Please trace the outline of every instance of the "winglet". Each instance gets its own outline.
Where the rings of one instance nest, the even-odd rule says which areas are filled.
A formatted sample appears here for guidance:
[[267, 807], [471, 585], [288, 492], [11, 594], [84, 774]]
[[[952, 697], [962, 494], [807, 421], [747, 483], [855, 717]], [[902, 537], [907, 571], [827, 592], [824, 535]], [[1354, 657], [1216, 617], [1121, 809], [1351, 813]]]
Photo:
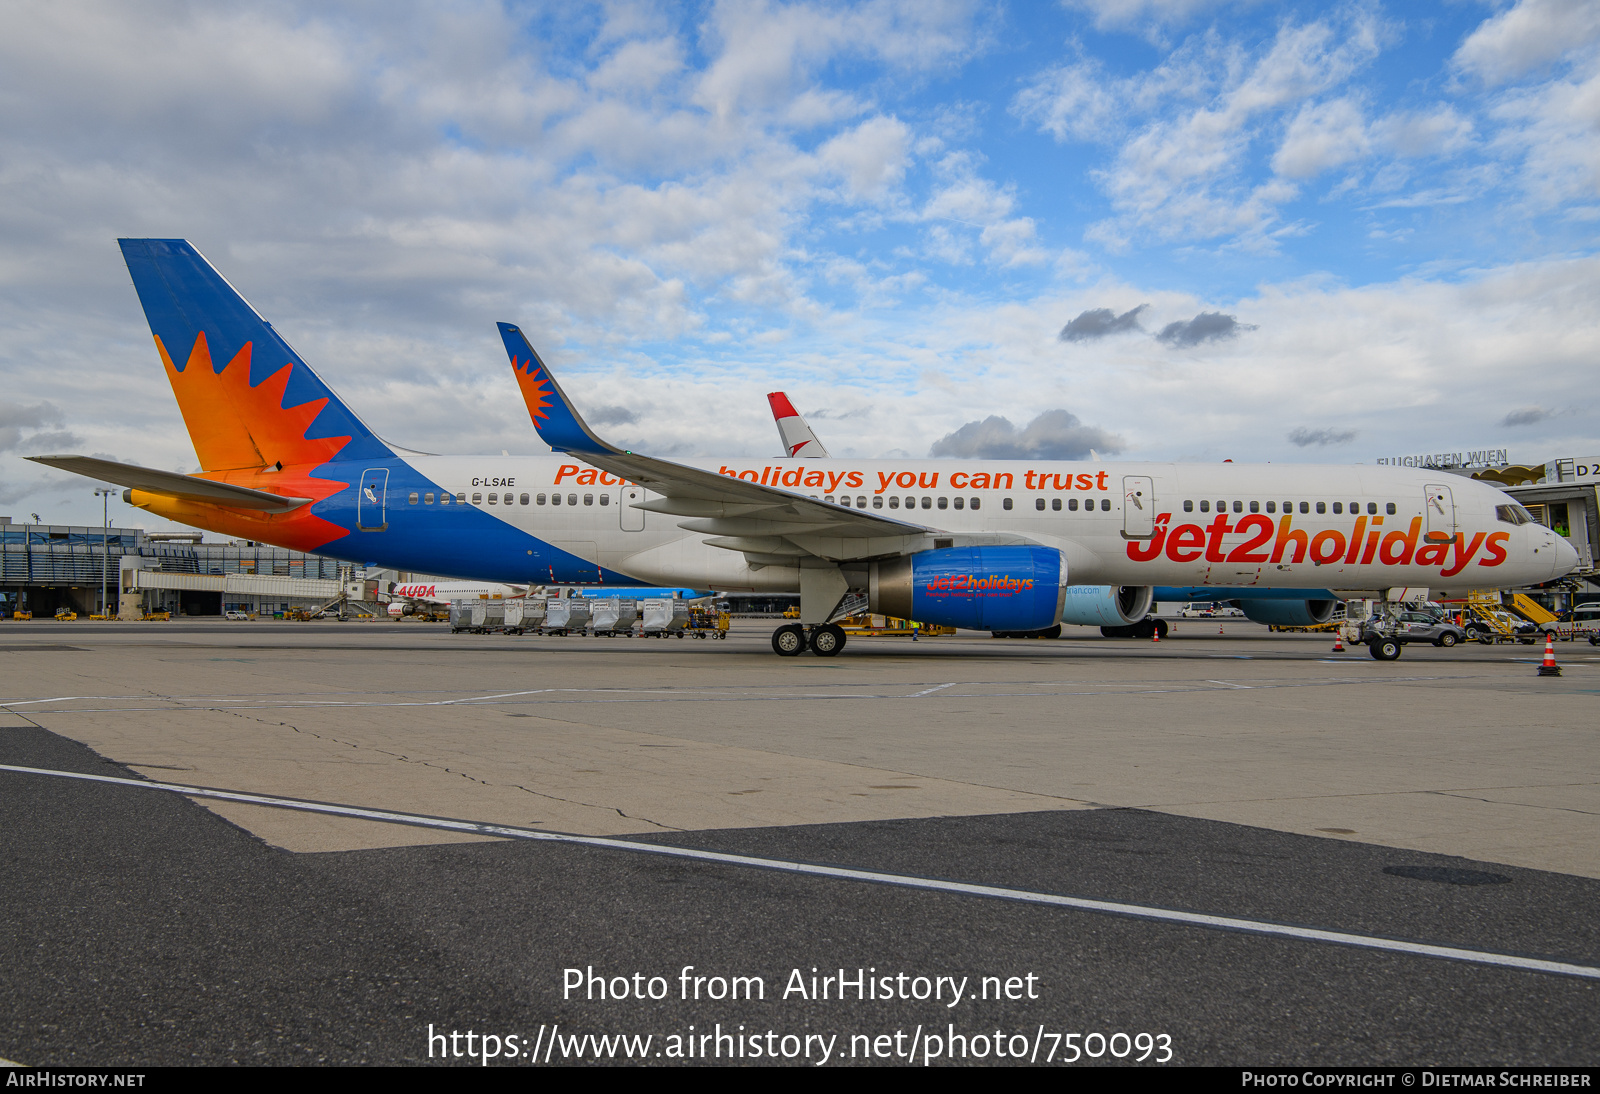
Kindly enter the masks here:
[[787, 458], [828, 458], [828, 453], [804, 420], [797, 412], [784, 392], [768, 393], [769, 403], [783, 443]]
[[554, 450], [578, 453], [619, 453], [618, 449], [602, 440], [589, 428], [518, 327], [502, 322], [497, 324], [534, 426], [542, 439]]

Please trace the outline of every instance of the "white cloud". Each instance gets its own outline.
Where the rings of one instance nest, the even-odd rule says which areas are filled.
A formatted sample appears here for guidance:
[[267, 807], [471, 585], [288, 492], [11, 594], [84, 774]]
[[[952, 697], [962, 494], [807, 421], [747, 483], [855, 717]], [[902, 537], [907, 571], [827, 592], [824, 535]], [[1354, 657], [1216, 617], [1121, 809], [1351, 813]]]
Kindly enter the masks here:
[[1430, 110], [1395, 112], [1376, 120], [1370, 128], [1373, 139], [1395, 154], [1404, 157], [1448, 156], [1467, 148], [1473, 140], [1475, 129], [1473, 121], [1448, 104], [1439, 104]]
[[1485, 21], [1461, 45], [1453, 59], [1458, 67], [1493, 85], [1516, 79], [1600, 38], [1600, 7], [1591, 0], [1520, 0], [1515, 6]]
[[828, 169], [843, 179], [850, 197], [855, 200], [882, 201], [904, 176], [908, 162], [911, 133], [910, 128], [896, 118], [880, 116], [867, 120], [860, 125], [829, 140], [818, 151], [818, 157]]
[[1348, 97], [1303, 106], [1290, 124], [1284, 139], [1272, 161], [1273, 170], [1287, 178], [1308, 178], [1363, 157], [1370, 147], [1361, 108]]

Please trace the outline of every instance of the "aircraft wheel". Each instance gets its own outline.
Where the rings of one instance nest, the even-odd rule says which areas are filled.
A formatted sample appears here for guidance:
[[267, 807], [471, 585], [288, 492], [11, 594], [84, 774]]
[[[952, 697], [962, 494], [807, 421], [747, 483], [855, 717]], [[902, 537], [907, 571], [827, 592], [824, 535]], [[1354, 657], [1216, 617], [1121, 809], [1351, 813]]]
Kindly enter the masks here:
[[1402, 648], [1401, 644], [1393, 639], [1380, 639], [1372, 642], [1369, 647], [1371, 655], [1374, 659], [1382, 661], [1394, 661], [1400, 657]]
[[846, 638], [845, 632], [836, 625], [826, 624], [813, 629], [810, 638], [810, 646], [814, 654], [818, 656], [829, 657], [837, 655], [845, 646]]
[[807, 643], [803, 629], [797, 625], [790, 624], [780, 627], [774, 631], [771, 641], [774, 650], [779, 656], [792, 657], [797, 656], [805, 650]]

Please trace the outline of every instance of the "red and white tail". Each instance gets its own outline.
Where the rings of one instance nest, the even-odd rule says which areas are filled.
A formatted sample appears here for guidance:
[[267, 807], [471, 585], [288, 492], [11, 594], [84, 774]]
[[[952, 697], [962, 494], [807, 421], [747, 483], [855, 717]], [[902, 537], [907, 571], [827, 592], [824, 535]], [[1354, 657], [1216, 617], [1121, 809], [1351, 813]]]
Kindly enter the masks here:
[[776, 391], [767, 395], [787, 457], [796, 458], [828, 458], [828, 453], [802, 417], [796, 412], [785, 393]]

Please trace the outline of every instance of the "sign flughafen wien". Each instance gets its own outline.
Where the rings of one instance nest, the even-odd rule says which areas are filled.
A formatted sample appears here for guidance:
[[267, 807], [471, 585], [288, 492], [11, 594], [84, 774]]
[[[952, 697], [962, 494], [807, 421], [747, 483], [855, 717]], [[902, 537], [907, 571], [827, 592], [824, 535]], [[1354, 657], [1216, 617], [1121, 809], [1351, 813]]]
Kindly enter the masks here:
[[[1384, 457], [1374, 460], [1378, 465], [1444, 469], [1503, 468], [1510, 465], [1508, 449], [1482, 449], [1477, 450]], [[1563, 458], [1547, 461], [1542, 465], [1544, 471], [1543, 482], [1552, 483], [1600, 479], [1600, 453], [1586, 458]]]

